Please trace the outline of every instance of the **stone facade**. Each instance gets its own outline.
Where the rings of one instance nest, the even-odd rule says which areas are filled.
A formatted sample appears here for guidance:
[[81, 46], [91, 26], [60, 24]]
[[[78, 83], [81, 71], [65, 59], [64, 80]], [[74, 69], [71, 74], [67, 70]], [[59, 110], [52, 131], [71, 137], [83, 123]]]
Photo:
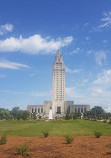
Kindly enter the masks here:
[[52, 90], [53, 92], [52, 97], [53, 95], [52, 101], [53, 99], [52, 106], [52, 110], [53, 116], [57, 116], [55, 115], [58, 114], [64, 115], [65, 111], [64, 110], [65, 92], [65, 68], [64, 63], [62, 59], [62, 55], [59, 49], [56, 55], [56, 59], [53, 66], [53, 90]]
[[42, 105], [29, 105], [27, 106], [27, 110], [31, 112], [29, 113], [33, 113], [36, 112], [36, 114], [41, 116], [44, 117], [48, 117], [50, 109], [52, 109], [53, 118], [57, 117], [61, 117], [65, 116], [67, 112], [71, 114], [72, 113], [76, 113], [80, 112], [81, 113], [85, 113], [86, 111], [90, 111], [90, 105], [76, 105], [75, 106], [74, 101], [65, 101], [65, 67], [64, 63], [62, 59], [62, 55], [60, 51], [59, 49], [56, 55], [56, 59], [53, 66], [53, 78], [52, 101], [44, 101], [44, 104]]

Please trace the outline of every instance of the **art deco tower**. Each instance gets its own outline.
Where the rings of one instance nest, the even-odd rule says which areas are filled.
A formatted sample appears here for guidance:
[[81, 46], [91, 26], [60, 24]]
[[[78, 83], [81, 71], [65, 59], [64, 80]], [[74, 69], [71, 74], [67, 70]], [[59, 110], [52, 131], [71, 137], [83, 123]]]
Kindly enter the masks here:
[[64, 63], [62, 59], [62, 55], [59, 49], [56, 55], [56, 59], [53, 66], [53, 99], [52, 97], [53, 103], [52, 110], [53, 114], [60, 114], [64, 113], [64, 109], [65, 93], [65, 68]]

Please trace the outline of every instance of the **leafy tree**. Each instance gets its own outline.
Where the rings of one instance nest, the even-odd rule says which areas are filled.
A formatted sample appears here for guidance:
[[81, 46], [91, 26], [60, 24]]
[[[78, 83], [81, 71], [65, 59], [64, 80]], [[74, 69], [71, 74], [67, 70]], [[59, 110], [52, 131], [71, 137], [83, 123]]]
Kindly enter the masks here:
[[23, 113], [24, 111], [23, 110], [19, 110], [16, 116], [16, 119], [19, 120], [23, 118]]
[[91, 113], [92, 112], [88, 111], [84, 113], [84, 118], [86, 119], [90, 119], [91, 117]]
[[4, 119], [9, 120], [13, 118], [13, 117], [8, 109], [0, 108], [0, 119]]
[[19, 107], [14, 107], [11, 112], [14, 118], [14, 119], [21, 120], [19, 119], [27, 120], [30, 116], [30, 112], [26, 110], [24, 111], [19, 109]]
[[24, 111], [23, 111], [22, 115], [22, 119], [25, 120], [27, 120], [30, 116], [30, 112], [26, 110]]
[[104, 109], [103, 110], [101, 106], [96, 106], [90, 110], [90, 114], [94, 117], [92, 118], [96, 118], [101, 119], [101, 118], [105, 112]]
[[19, 119], [18, 115], [20, 115], [19, 111], [20, 113], [20, 111], [19, 107], [14, 107], [11, 112], [12, 116], [13, 114], [14, 119], [18, 119], [17, 118]]

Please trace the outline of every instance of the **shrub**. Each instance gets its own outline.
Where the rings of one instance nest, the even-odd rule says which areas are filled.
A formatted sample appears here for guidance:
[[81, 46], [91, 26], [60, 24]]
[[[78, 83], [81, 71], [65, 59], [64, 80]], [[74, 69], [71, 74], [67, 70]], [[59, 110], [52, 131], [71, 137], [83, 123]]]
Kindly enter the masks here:
[[108, 145], [106, 146], [110, 148], [111, 148], [111, 144], [110, 144]]
[[29, 152], [28, 154], [28, 148], [27, 144], [23, 144], [25, 145], [21, 145], [16, 147], [17, 153], [18, 154], [23, 156], [27, 156], [31, 157], [32, 156]]
[[44, 137], [48, 137], [49, 135], [48, 131], [44, 131], [43, 133]]
[[96, 138], [100, 138], [102, 135], [102, 133], [98, 131], [95, 131], [94, 133]]
[[0, 141], [0, 145], [6, 144], [7, 141], [6, 136], [2, 136]]
[[110, 119], [109, 124], [111, 124], [111, 120]]
[[73, 119], [77, 119], [78, 118], [77, 115], [73, 115]]
[[65, 139], [67, 143], [67, 144], [71, 144], [73, 142], [73, 138], [69, 136], [66, 136]]
[[107, 120], [103, 120], [103, 123], [107, 123]]
[[110, 155], [111, 153], [111, 152], [108, 152], [105, 154]]

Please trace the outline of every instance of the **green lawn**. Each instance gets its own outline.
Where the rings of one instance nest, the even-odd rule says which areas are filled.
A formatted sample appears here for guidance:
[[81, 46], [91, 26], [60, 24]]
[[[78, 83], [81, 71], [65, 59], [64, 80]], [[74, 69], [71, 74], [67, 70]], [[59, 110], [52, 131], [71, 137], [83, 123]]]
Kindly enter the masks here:
[[49, 135], [54, 136], [64, 136], [68, 135], [73, 136], [90, 136], [94, 135], [94, 131], [97, 130], [97, 131], [101, 131], [104, 136], [111, 136], [111, 125], [110, 125], [106, 123], [96, 122], [85, 120], [73, 120], [69, 121], [50, 121], [46, 122], [38, 121], [0, 121], [0, 135], [4, 135], [5, 134], [8, 136], [42, 136], [43, 134], [42, 132], [46, 130], [49, 132]]

